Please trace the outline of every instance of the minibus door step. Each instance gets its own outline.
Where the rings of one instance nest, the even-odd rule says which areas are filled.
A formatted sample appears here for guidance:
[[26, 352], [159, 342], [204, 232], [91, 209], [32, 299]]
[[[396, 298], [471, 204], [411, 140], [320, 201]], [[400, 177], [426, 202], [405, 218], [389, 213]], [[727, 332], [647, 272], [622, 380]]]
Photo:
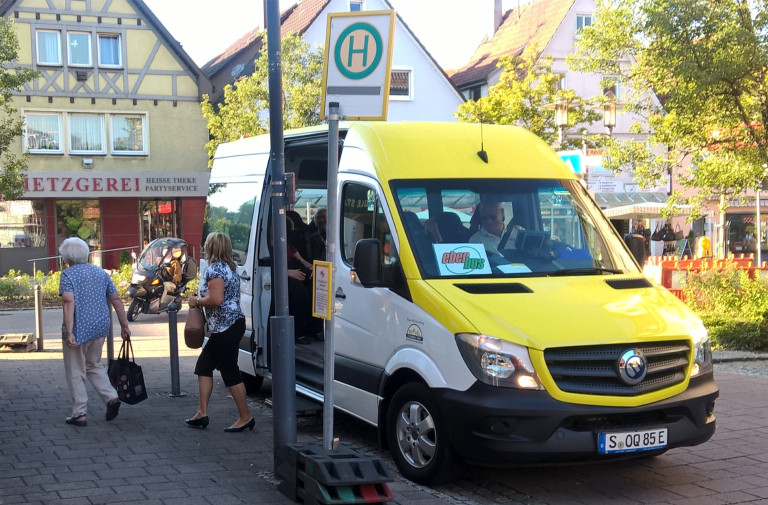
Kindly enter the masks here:
[[[316, 401], [300, 395], [297, 395], [295, 399], [297, 416], [301, 416], [322, 415], [323, 408], [322, 404]], [[271, 397], [265, 399], [264, 403], [269, 407], [273, 407], [273, 401]]]

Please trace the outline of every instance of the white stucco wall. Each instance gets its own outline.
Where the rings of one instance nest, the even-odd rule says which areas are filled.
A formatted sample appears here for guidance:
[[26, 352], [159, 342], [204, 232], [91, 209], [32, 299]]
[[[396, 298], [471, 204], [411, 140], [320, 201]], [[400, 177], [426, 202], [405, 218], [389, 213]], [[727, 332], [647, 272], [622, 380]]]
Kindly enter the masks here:
[[[390, 99], [388, 121], [457, 121], [452, 115], [464, 100], [398, 19], [396, 24], [392, 67], [412, 68], [412, 100]], [[310, 43], [323, 47], [325, 43], [327, 20], [327, 14], [331, 12], [347, 12], [349, 8], [349, 0], [332, 0], [304, 34], [304, 39]], [[389, 6], [380, 0], [365, 0], [365, 10], [388, 10]]]

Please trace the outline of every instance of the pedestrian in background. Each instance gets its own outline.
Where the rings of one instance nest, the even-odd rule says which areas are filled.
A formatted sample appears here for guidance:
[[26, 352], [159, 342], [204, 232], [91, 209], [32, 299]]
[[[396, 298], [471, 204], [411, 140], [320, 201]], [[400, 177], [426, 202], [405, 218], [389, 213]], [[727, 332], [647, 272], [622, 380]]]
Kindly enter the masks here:
[[62, 271], [59, 290], [63, 306], [62, 347], [66, 378], [73, 404], [71, 417], [66, 418], [66, 423], [78, 426], [86, 426], [87, 394], [85, 383], [86, 378], [107, 407], [106, 420], [111, 421], [118, 415], [120, 404], [116, 391], [111, 385], [105, 367], [100, 363], [105, 336], [109, 334], [111, 324], [109, 302], [114, 306], [121, 328], [121, 335], [124, 341], [131, 336], [123, 304], [111, 279], [105, 271], [97, 266], [89, 263], [89, 246], [77, 237], [64, 240], [59, 248], [60, 255], [70, 267]]
[[253, 430], [255, 423], [246, 401], [246, 392], [237, 363], [240, 341], [245, 332], [245, 317], [240, 308], [240, 278], [236, 271], [230, 239], [222, 233], [215, 232], [208, 235], [204, 247], [205, 257], [209, 264], [200, 283], [200, 298], [190, 295], [189, 308], [203, 307], [211, 334], [198, 359], [194, 372], [198, 377], [200, 398], [198, 410], [193, 417], [185, 421], [188, 426], [206, 428], [209, 423], [207, 410], [213, 387], [213, 370], [218, 369], [225, 385], [230, 391], [239, 411], [239, 419], [223, 431], [230, 432], [239, 432], [248, 429]]

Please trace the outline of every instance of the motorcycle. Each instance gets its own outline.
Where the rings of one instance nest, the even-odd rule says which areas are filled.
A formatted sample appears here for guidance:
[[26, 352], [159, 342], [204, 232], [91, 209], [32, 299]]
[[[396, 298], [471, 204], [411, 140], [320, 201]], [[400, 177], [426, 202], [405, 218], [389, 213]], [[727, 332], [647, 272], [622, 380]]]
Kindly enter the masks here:
[[[128, 322], [135, 322], [140, 313], [149, 314], [159, 314], [167, 311], [170, 304], [174, 302], [181, 304], [181, 295], [186, 289], [187, 282], [197, 277], [197, 265], [194, 259], [188, 256], [187, 243], [183, 240], [176, 238], [161, 238], [150, 242], [138, 256], [132, 252], [134, 260], [134, 269], [128, 293], [132, 300], [127, 312]], [[168, 272], [175, 260], [179, 263], [182, 273], [181, 281], [176, 284], [176, 290], [164, 296], [164, 282], [172, 281]]]

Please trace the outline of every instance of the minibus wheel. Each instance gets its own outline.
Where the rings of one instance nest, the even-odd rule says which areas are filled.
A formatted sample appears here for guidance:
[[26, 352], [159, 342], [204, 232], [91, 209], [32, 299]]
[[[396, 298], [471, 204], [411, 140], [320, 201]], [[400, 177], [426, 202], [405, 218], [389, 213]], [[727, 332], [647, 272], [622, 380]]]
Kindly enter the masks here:
[[130, 323], [136, 321], [138, 317], [141, 312], [142, 304], [142, 300], [138, 299], [139, 298], [134, 298], [131, 303], [127, 312], [127, 318]]
[[419, 383], [410, 383], [401, 387], [392, 397], [387, 414], [387, 437], [391, 453], [398, 468], [405, 477], [419, 484], [430, 485], [442, 484], [458, 477], [463, 471], [463, 463], [454, 452], [448, 435], [447, 424], [438, 406], [436, 398], [427, 386]]

